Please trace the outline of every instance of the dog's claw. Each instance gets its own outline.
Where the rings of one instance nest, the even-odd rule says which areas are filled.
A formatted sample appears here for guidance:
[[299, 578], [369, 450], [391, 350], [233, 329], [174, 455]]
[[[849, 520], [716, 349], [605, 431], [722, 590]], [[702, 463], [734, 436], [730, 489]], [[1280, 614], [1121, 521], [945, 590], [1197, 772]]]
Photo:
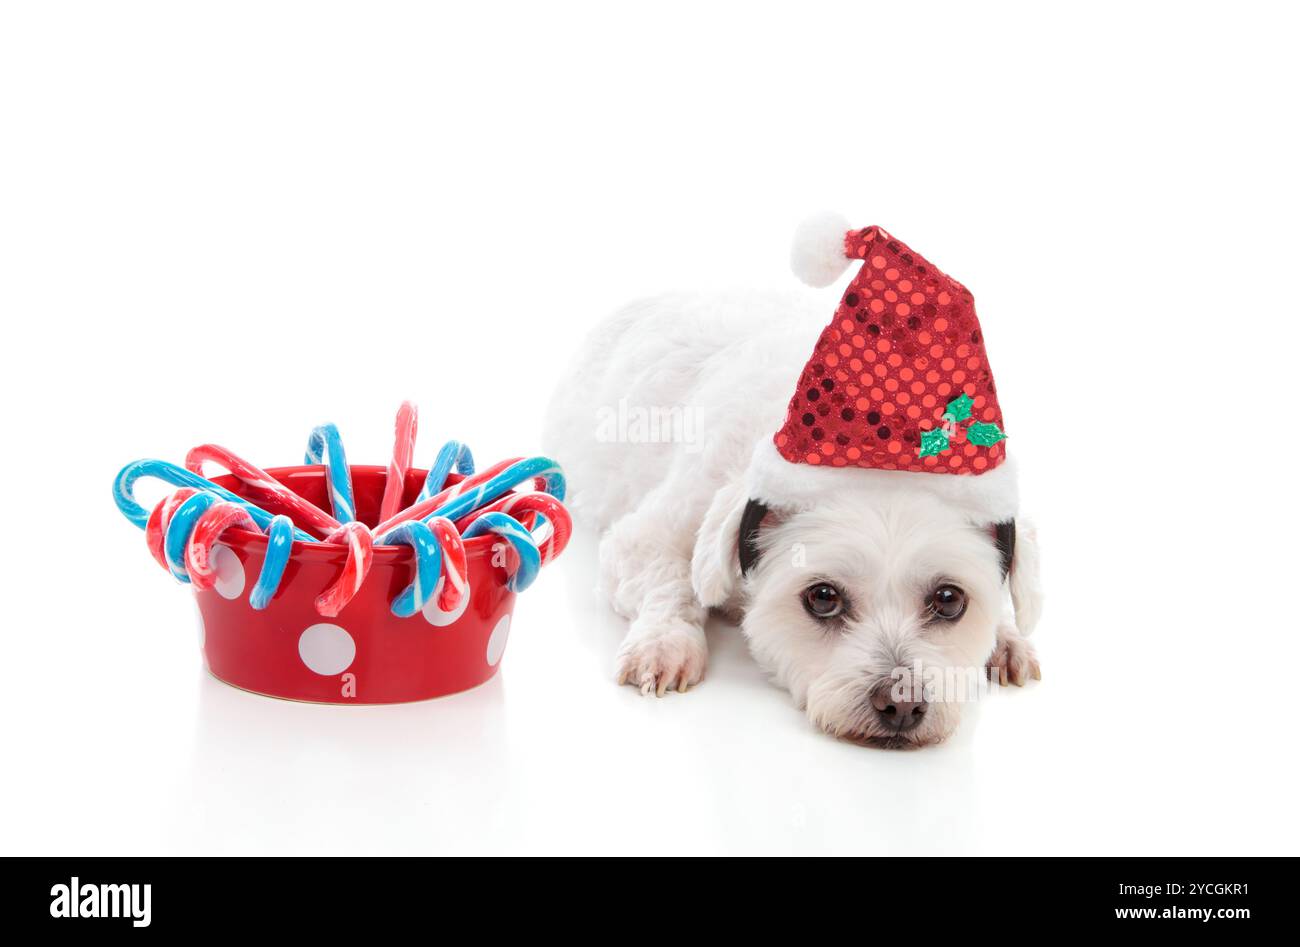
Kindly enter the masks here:
[[1002, 686], [1013, 685], [1022, 688], [1029, 679], [1041, 680], [1041, 669], [1032, 645], [1013, 630], [999, 629], [994, 650], [987, 663], [987, 668], [990, 679], [995, 680]]
[[682, 693], [702, 679], [707, 659], [707, 650], [702, 631], [685, 623], [674, 623], [666, 626], [653, 626], [638, 634], [632, 634], [620, 650], [618, 675], [619, 684], [634, 683], [645, 697], [652, 692], [658, 697], [663, 697], [670, 689]]

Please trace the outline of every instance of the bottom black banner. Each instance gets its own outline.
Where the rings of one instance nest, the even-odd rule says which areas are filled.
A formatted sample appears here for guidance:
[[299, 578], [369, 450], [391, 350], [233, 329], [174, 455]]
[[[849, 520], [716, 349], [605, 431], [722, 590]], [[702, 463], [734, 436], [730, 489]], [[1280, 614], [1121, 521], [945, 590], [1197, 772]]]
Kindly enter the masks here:
[[528, 919], [550, 929], [564, 922], [580, 929], [636, 930], [638, 916], [650, 929], [692, 930], [691, 917], [712, 915], [733, 930], [795, 922], [800, 924], [843, 923], [855, 910], [868, 911], [871, 929], [895, 922], [900, 930], [922, 937], [928, 925], [1011, 932], [1033, 923], [1041, 930], [1130, 930], [1181, 935], [1195, 931], [1230, 936], [1245, 933], [1253, 922], [1278, 922], [1288, 915], [1282, 901], [1295, 865], [1288, 860], [1220, 859], [841, 859], [815, 866], [807, 859], [754, 863], [732, 860], [724, 867], [624, 860], [615, 868], [574, 859], [539, 870], [531, 861], [413, 859], [175, 858], [82, 859], [8, 859], [4, 917], [12, 924], [81, 933], [147, 936], [154, 932], [340, 934], [376, 933], [405, 922]]

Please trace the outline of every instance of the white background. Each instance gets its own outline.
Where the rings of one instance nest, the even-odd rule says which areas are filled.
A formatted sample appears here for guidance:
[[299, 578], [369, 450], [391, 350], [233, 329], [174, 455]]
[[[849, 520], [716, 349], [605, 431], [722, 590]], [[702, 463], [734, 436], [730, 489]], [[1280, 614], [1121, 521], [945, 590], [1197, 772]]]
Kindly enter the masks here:
[[[1295, 853], [1296, 495], [1296, 28], [1281, 4], [840, 4], [243, 4], [12, 4], [0, 16], [0, 319], [3, 323], [4, 620], [0, 640], [0, 848], [7, 853], [394, 852]], [[734, 628], [714, 627], [709, 678], [693, 693], [646, 700], [611, 679], [621, 624], [594, 595], [594, 541], [584, 536], [521, 600], [501, 675], [473, 693], [387, 709], [320, 707], [253, 697], [211, 680], [202, 669], [189, 593], [166, 579], [109, 499], [113, 472], [140, 455], [180, 460], [192, 444], [215, 440], [267, 466], [296, 462], [313, 423], [337, 421], [354, 462], [385, 462], [398, 401], [421, 403], [424, 465], [444, 437], [465, 437], [482, 461], [537, 451], [545, 398], [581, 332], [617, 304], [666, 288], [789, 287], [788, 236], [805, 213], [828, 208], [888, 228], [975, 290], [1024, 480], [1025, 505], [1041, 522], [1049, 603], [1037, 635], [1043, 682], [989, 701], [947, 746], [902, 755], [837, 743], [813, 730], [781, 691], [765, 683]], [[828, 319], [841, 290], [824, 290]]]

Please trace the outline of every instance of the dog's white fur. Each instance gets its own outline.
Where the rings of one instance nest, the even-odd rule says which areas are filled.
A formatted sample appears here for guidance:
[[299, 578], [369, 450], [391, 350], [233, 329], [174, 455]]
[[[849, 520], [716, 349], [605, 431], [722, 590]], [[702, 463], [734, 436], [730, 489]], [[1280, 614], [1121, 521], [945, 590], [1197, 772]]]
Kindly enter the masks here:
[[[766, 457], [772, 435], [781, 426], [794, 384], [833, 305], [826, 295], [663, 296], [628, 306], [600, 324], [583, 346], [549, 409], [545, 448], [567, 469], [576, 513], [606, 531], [600, 549], [602, 587], [616, 611], [632, 621], [618, 656], [617, 677], [647, 693], [686, 689], [702, 679], [708, 657], [702, 625], [710, 607], [738, 616], [755, 657], [824, 731], [854, 740], [892, 745], [920, 745], [944, 739], [958, 722], [960, 703], [933, 702], [920, 727], [899, 737], [882, 725], [870, 706], [870, 694], [899, 667], [982, 669], [987, 662], [1015, 684], [1038, 674], [1033, 651], [1025, 639], [1040, 611], [1036, 536], [1021, 520], [1011, 583], [1019, 627], [1005, 616], [1000, 561], [987, 524], [1015, 506], [1015, 473], [1009, 463], [981, 478], [857, 470], [815, 470]], [[606, 423], [620, 404], [629, 412], [692, 412], [691, 422], [652, 442]], [[743, 509], [753, 495], [775, 509], [760, 531], [761, 561], [746, 579], [740, 575], [737, 539]], [[816, 581], [833, 581], [852, 603], [845, 620], [825, 624], [806, 614], [800, 593]], [[955, 624], [926, 623], [922, 599], [941, 579], [966, 590], [970, 607]], [[975, 478], [992, 487], [971, 494]]]

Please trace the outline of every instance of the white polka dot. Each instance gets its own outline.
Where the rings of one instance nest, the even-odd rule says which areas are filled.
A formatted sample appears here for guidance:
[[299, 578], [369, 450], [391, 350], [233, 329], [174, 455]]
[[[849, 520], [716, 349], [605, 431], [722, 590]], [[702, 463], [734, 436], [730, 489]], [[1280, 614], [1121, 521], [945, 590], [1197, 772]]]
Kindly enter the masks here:
[[501, 618], [491, 633], [486, 650], [486, 661], [491, 666], [496, 666], [501, 659], [505, 649], [509, 633], [511, 621], [511, 616], [507, 614]]
[[195, 608], [200, 655], [205, 667], [209, 666], [206, 652], [206, 628], [202, 610], [198, 607], [197, 598], [195, 604]]
[[243, 566], [237, 555], [227, 547], [219, 544], [213, 546], [211, 555], [212, 565], [216, 575], [215, 588], [222, 597], [231, 600], [239, 599], [244, 589], [246, 580]]
[[298, 647], [301, 659], [310, 670], [324, 676], [333, 676], [341, 673], [351, 666], [356, 654], [355, 642], [346, 630], [337, 625], [326, 623], [320, 623], [309, 627], [301, 634]]

